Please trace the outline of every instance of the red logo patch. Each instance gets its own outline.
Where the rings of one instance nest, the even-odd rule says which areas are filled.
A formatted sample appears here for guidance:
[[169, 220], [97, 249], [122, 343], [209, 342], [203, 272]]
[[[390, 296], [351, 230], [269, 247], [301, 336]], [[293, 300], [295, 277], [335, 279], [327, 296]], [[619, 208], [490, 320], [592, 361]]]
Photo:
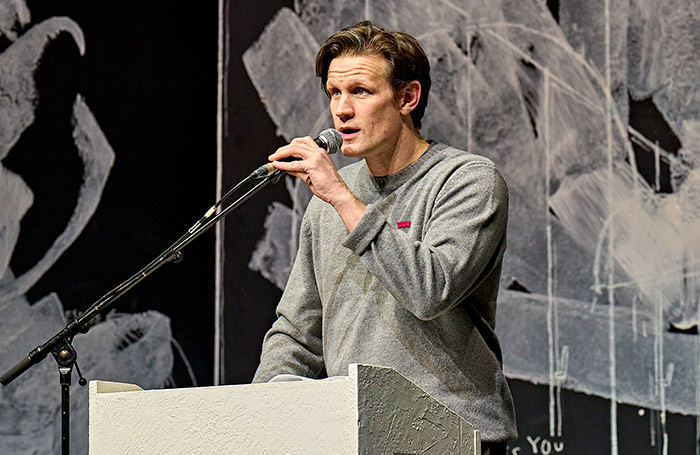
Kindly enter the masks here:
[[397, 221], [397, 226], [399, 229], [404, 228], [409, 228], [410, 226], [410, 221], [399, 221], [398, 223]]

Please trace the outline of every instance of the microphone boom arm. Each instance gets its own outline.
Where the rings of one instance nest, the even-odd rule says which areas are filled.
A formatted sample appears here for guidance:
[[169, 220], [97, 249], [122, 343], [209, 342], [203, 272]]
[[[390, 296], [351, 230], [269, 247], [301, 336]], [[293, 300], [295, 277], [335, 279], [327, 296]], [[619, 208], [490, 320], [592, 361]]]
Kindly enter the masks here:
[[207, 230], [263, 188], [271, 183], [276, 183], [283, 173], [279, 170], [267, 176], [242, 196], [225, 208], [216, 213], [223, 201], [227, 198], [237, 189], [253, 177], [249, 176], [234, 187], [225, 195], [196, 223], [182, 236], [167, 249], [138, 272], [117, 286], [91, 305], [91, 306], [81, 317], [70, 322], [60, 331], [41, 345], [37, 347], [0, 377], [0, 384], [6, 386], [34, 365], [38, 364], [59, 346], [66, 342], [70, 343], [75, 335], [79, 333], [87, 333], [90, 327], [89, 322], [95, 318], [111, 309], [116, 300], [168, 262], [180, 262], [182, 258], [181, 250]]

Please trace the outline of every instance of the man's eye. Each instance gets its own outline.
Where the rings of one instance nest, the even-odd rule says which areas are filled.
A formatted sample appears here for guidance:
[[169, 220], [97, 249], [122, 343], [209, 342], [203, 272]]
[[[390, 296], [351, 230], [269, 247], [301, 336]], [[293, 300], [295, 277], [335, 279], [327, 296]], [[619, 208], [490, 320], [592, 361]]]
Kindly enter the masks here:
[[365, 94], [368, 92], [363, 88], [357, 88], [355, 91], [355, 93], [360, 94]]

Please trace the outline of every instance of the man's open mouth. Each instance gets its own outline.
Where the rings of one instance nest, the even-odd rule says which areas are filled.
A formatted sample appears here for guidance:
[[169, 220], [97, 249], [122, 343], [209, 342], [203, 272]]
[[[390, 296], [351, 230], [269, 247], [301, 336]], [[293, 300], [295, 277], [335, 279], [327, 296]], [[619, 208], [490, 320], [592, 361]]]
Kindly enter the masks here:
[[359, 129], [349, 128], [341, 128], [340, 131], [343, 135], [351, 135], [356, 133], [360, 131]]

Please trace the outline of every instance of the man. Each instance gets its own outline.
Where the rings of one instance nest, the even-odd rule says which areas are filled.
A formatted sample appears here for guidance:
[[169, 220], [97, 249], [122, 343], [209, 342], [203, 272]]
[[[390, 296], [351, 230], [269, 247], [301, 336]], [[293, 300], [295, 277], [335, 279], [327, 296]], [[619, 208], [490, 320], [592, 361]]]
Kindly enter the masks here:
[[[392, 367], [480, 429], [485, 453], [505, 453], [505, 441], [517, 437], [511, 396], [502, 371], [500, 346], [494, 330], [496, 301], [505, 241], [507, 214], [507, 189], [501, 176], [490, 160], [442, 144], [425, 141], [419, 131], [430, 88], [429, 62], [419, 43], [410, 35], [378, 29], [366, 20], [334, 34], [323, 44], [317, 56], [316, 71], [328, 96], [335, 127], [343, 136], [342, 154], [365, 159], [337, 172], [326, 153], [308, 137], [295, 139], [269, 157], [275, 167], [304, 180], [316, 197], [309, 204], [301, 228], [299, 250], [285, 291], [277, 309], [278, 319], [265, 337], [261, 359], [254, 381], [263, 382], [282, 372], [314, 377], [325, 367], [329, 375], [346, 375], [348, 363], [364, 363]], [[288, 162], [279, 161], [290, 156], [300, 160]]]

